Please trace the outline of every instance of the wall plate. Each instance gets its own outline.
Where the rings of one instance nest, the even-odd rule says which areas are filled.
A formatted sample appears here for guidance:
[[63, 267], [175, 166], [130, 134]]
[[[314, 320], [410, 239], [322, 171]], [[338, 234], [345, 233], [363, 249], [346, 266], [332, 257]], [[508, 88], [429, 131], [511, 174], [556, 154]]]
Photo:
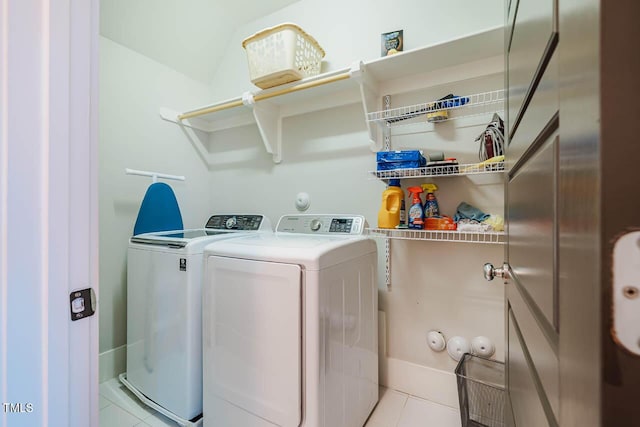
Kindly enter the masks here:
[[613, 326], [612, 333], [614, 341], [635, 355], [640, 355], [640, 230], [626, 234], [619, 238], [614, 245], [613, 258]]

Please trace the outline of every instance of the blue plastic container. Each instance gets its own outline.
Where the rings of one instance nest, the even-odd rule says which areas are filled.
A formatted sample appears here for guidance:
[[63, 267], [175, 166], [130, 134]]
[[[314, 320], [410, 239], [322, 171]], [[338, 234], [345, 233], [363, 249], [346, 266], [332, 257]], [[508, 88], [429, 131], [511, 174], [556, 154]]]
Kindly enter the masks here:
[[424, 167], [426, 164], [426, 160], [419, 150], [406, 150], [402, 151], [385, 151], [377, 152], [377, 170], [382, 170], [403, 169]]

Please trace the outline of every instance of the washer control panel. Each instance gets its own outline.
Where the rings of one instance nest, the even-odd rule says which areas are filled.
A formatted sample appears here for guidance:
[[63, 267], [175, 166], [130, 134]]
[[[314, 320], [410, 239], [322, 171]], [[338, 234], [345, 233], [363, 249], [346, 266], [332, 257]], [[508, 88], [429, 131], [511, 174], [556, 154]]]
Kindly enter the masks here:
[[253, 231], [260, 230], [264, 219], [263, 215], [214, 215], [210, 217], [205, 226], [208, 229], [231, 230], [244, 230]]
[[278, 232], [283, 232], [305, 234], [312, 234], [335, 235], [341, 234], [352, 235], [359, 235], [364, 234], [365, 226], [365, 220], [363, 216], [359, 215], [316, 215], [307, 214], [303, 215], [286, 215], [280, 218], [276, 230]]

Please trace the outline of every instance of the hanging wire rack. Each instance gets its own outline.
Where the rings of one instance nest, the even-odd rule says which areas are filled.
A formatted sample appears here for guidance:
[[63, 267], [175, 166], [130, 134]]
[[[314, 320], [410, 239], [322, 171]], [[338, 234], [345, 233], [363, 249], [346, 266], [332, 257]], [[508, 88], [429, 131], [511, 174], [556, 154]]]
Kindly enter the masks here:
[[[439, 121], [453, 120], [496, 111], [495, 105], [503, 103], [505, 99], [505, 89], [498, 90], [469, 95], [462, 96], [452, 99], [438, 100], [369, 113], [367, 115], [367, 121], [376, 123], [384, 127], [393, 126], [393, 127], [405, 125], [414, 124], [418, 121], [427, 121], [427, 114], [446, 110], [452, 113], [448, 118]], [[504, 108], [498, 108], [499, 111]]]
[[391, 239], [412, 240], [442, 241], [453, 242], [492, 244], [505, 244], [505, 233], [493, 231], [481, 232], [454, 231], [434, 230], [389, 229], [388, 229], [369, 228], [368, 233]]
[[373, 178], [381, 179], [400, 178], [414, 178], [429, 177], [452, 176], [475, 175], [481, 174], [498, 173], [505, 172], [504, 162], [498, 162], [494, 163], [453, 164], [425, 166], [420, 168], [384, 170], [369, 171]]

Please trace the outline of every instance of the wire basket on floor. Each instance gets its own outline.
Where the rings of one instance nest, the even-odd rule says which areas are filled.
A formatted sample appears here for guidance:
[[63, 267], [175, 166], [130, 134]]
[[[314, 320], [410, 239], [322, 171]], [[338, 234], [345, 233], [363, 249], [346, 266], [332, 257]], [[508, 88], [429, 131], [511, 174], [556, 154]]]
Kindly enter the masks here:
[[462, 427], [504, 427], [505, 393], [505, 382], [504, 363], [472, 355], [467, 353], [460, 360], [455, 370], [457, 381]]

